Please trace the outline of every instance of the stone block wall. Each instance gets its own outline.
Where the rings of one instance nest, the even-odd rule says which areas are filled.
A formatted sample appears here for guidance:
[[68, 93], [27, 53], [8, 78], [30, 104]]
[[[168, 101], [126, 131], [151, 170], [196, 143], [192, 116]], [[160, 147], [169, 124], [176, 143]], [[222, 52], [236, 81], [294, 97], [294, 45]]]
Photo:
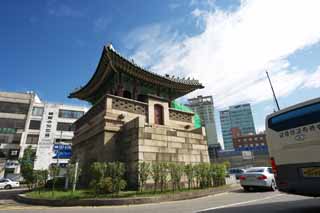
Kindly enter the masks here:
[[207, 144], [205, 138], [202, 134], [197, 134], [190, 132], [173, 129], [166, 127], [144, 127], [139, 129], [139, 150], [140, 156], [139, 160], [148, 162], [161, 161], [182, 163], [186, 164], [190, 163], [209, 162], [209, 157], [208, 153]]

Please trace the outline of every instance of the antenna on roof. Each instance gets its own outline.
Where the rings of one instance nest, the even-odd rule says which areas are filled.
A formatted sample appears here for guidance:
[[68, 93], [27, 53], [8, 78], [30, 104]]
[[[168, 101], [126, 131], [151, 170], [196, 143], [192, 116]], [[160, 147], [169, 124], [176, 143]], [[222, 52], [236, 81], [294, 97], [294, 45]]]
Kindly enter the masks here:
[[270, 84], [274, 98], [274, 100], [276, 104], [278, 110], [280, 110], [280, 108], [275, 94], [271, 81], [267, 70], [266, 73], [266, 74]]

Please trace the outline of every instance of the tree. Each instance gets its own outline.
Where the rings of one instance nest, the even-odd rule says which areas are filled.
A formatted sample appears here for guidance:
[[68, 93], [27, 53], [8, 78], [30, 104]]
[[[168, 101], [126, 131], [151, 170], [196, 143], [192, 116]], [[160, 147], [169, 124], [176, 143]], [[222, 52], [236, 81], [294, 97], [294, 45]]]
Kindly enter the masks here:
[[168, 179], [168, 163], [164, 162], [160, 162], [159, 164], [160, 168], [159, 176], [160, 182], [160, 187], [162, 193], [166, 187]]
[[145, 187], [145, 185], [147, 181], [150, 174], [150, 164], [146, 162], [140, 162], [138, 165], [139, 184], [139, 187], [141, 191], [143, 191]]
[[36, 158], [35, 152], [30, 145], [24, 151], [23, 157], [19, 159], [20, 167], [21, 174], [25, 181], [29, 189], [32, 189], [34, 186], [35, 179], [33, 170], [34, 164], [34, 162]]
[[52, 179], [52, 197], [54, 196], [55, 188], [56, 181], [57, 179], [58, 174], [59, 176], [60, 168], [59, 169], [58, 165], [51, 165], [50, 169], [49, 167], [49, 172], [50, 176]]
[[100, 193], [101, 193], [101, 189], [103, 184], [102, 183], [105, 176], [106, 168], [106, 164], [104, 163], [99, 162], [95, 162], [91, 165], [90, 170], [92, 178], [90, 182], [90, 187], [94, 188], [95, 196]]
[[153, 164], [152, 162], [151, 169], [151, 176], [153, 180], [154, 184], [154, 191], [156, 191], [160, 180], [160, 164], [158, 162], [154, 162]]
[[170, 173], [172, 185], [173, 192], [174, 191], [177, 189], [180, 190], [180, 184], [184, 169], [183, 165], [175, 163], [170, 163], [168, 166], [168, 168]]
[[117, 194], [126, 187], [126, 182], [123, 178], [125, 171], [126, 171], [125, 166], [123, 163], [119, 162], [110, 162], [112, 163], [108, 163], [106, 169], [107, 167], [107, 172], [106, 176], [111, 178], [112, 184], [112, 193], [117, 193]]
[[184, 173], [186, 174], [188, 181], [188, 189], [191, 189], [193, 180], [194, 178], [195, 173], [194, 170], [194, 166], [192, 164], [188, 164], [184, 166]]
[[33, 172], [34, 176], [35, 186], [38, 190], [39, 195], [41, 192], [41, 187], [42, 189], [45, 185], [48, 177], [48, 170], [36, 170]]

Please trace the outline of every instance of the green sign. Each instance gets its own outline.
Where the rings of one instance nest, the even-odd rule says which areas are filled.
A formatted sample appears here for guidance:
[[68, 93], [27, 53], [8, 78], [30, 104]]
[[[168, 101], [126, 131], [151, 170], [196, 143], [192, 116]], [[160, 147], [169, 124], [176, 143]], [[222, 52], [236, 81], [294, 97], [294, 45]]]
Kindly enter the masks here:
[[0, 133], [7, 134], [15, 134], [16, 133], [16, 129], [14, 128], [0, 128]]

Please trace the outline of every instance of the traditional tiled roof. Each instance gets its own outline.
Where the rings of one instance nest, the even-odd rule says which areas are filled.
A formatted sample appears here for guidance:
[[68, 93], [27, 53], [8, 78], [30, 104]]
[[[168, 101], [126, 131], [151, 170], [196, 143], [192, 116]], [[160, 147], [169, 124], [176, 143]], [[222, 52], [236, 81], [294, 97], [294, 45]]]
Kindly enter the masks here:
[[198, 80], [181, 78], [167, 75], [163, 76], [153, 72], [147, 70], [139, 66], [133, 62], [125, 58], [115, 51], [111, 44], [104, 47], [97, 69], [92, 77], [86, 85], [72, 92], [68, 97], [73, 98], [85, 99], [101, 85], [107, 77], [108, 68], [112, 70], [126, 73], [138, 79], [158, 85], [176, 90], [184, 94], [186, 94], [190, 92], [200, 88], [204, 88], [202, 84]]

